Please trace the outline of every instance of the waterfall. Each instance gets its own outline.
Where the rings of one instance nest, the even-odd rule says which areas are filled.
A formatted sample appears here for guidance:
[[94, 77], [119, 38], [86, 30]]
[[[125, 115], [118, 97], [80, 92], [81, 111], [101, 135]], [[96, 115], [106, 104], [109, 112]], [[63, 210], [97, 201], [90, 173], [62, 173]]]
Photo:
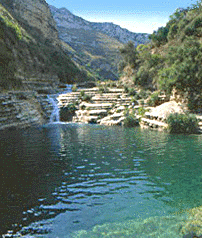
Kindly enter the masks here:
[[48, 94], [48, 99], [51, 104], [53, 108], [53, 110], [50, 116], [50, 123], [59, 122], [60, 122], [59, 110], [58, 106], [57, 101], [53, 96], [49, 96]]
[[62, 92], [58, 94], [49, 95], [47, 96], [48, 100], [52, 106], [53, 108], [52, 113], [51, 113], [49, 122], [52, 123], [60, 123], [60, 116], [58, 104], [57, 97], [61, 94], [63, 94], [68, 93], [72, 91], [71, 88], [72, 90], [72, 85], [70, 85], [66, 84], [66, 87], [63, 92]]

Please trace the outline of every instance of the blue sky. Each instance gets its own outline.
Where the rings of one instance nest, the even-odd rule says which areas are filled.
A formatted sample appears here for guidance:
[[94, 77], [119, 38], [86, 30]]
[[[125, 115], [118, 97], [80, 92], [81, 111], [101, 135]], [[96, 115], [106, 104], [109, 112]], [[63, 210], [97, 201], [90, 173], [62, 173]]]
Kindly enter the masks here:
[[112, 22], [121, 26], [133, 32], [142, 33], [151, 33], [159, 27], [164, 26], [169, 19], [169, 16], [179, 7], [183, 8], [187, 7], [196, 2], [196, 0], [138, 0], [99, 0], [46, 0], [47, 3], [54, 6], [58, 8], [65, 7], [74, 14], [83, 18], [89, 21], [96, 22]]

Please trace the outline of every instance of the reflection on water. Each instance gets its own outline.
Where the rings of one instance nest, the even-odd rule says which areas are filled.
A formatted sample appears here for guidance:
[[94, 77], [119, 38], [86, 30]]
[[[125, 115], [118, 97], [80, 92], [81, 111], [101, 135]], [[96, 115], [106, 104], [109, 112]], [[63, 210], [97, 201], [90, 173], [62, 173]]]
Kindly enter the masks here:
[[[143, 223], [154, 220], [154, 226], [158, 225], [158, 221], [166, 223], [160, 219], [165, 219], [172, 213], [201, 205], [201, 147], [202, 137], [198, 135], [174, 135], [135, 128], [128, 129], [116, 127], [108, 127], [95, 125], [59, 124], [52, 124], [39, 129], [35, 129], [6, 131], [2, 132], [0, 144], [0, 161], [1, 167], [0, 176], [2, 185], [1, 192], [0, 232], [8, 236], [63, 237], [79, 236], [83, 237], [87, 236], [94, 237], [94, 229], [103, 233], [109, 231], [109, 236], [115, 227], [122, 226], [119, 235], [128, 237], [133, 235], [126, 235], [122, 233], [127, 224], [134, 225], [139, 233], [138, 218]], [[170, 217], [174, 226], [179, 218]], [[136, 237], [143, 237], [142, 233]]]

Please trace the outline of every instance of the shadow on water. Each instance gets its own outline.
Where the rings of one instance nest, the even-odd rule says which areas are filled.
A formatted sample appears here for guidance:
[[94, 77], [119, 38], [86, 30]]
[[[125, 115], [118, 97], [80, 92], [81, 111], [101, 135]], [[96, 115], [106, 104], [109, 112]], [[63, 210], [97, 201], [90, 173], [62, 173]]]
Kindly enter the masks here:
[[9, 236], [22, 236], [70, 237], [74, 231], [91, 230], [94, 226], [112, 222], [118, 223], [136, 219], [143, 219], [157, 216], [161, 217], [177, 211], [201, 205], [201, 137], [197, 135], [186, 136], [178, 135], [170, 135], [166, 133], [154, 132], [137, 128], [128, 129], [116, 127], [108, 127], [95, 125], [59, 124], [51, 124], [38, 129], [34, 128], [23, 130], [3, 131], [0, 140], [0, 151], [1, 204], [1, 210], [0, 214], [1, 224], [0, 232]]

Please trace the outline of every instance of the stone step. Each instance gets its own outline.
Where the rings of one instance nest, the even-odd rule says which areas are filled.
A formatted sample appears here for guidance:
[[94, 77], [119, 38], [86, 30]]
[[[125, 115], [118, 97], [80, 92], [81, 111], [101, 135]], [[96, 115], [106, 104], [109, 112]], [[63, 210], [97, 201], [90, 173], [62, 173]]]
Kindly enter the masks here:
[[107, 114], [107, 110], [103, 109], [99, 110], [92, 110], [88, 111], [88, 115], [93, 116], [106, 116]]
[[[93, 87], [95, 88], [79, 88], [81, 89], [76, 92], [81, 91], [83, 91], [89, 93], [93, 92], [97, 92], [98, 93], [100, 91], [98, 87]], [[108, 93], [121, 93], [125, 91], [122, 89], [115, 88], [111, 88], [107, 87], [108, 91]]]
[[167, 126], [169, 125], [163, 122], [158, 121], [145, 118], [141, 118], [141, 122], [153, 128], [161, 127], [165, 128], [169, 127]]
[[107, 109], [111, 109], [112, 107], [112, 103], [108, 103], [96, 104], [92, 103], [94, 104], [91, 103], [83, 102], [79, 105], [79, 108], [83, 108], [81, 107], [84, 106], [87, 108], [85, 109], [89, 108], [89, 110], [94, 110]]
[[107, 117], [106, 117], [102, 119], [99, 121], [97, 122], [101, 125], [105, 125], [109, 126], [122, 125], [125, 118], [126, 117], [122, 117], [116, 120], [110, 118], [110, 116], [109, 116]]

